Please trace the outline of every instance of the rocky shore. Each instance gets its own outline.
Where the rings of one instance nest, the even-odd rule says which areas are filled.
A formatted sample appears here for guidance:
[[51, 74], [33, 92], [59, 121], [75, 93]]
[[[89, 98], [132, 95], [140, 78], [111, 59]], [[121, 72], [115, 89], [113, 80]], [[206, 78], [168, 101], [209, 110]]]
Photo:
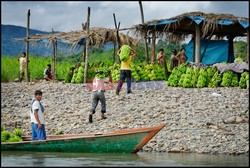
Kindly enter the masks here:
[[113, 89], [105, 91], [107, 107], [106, 120], [100, 120], [100, 104], [98, 104], [97, 111], [93, 118], [93, 123], [88, 123], [88, 114], [91, 107], [91, 91], [87, 90], [87, 84], [66, 84], [62, 82], [56, 82], [40, 81], [42, 82], [20, 83], [11, 82], [9, 83], [1, 83], [1, 122], [8, 131], [12, 131], [15, 125], [23, 130], [23, 135], [31, 135], [30, 120], [29, 112], [31, 100], [36, 89], [43, 90], [43, 95], [42, 102], [45, 108], [45, 120], [47, 135], [55, 134], [56, 131], [63, 131], [64, 134], [89, 133], [99, 133], [122, 129], [141, 127], [154, 126], [167, 121], [167, 125], [147, 144], [143, 147], [142, 151], [155, 152], [188, 152], [218, 154], [249, 154], [249, 90], [236, 87], [224, 88], [190, 88], [170, 87], [166, 85], [166, 81], [147, 82], [143, 82], [133, 85], [133, 94], [126, 94], [126, 84], [123, 85], [123, 89], [118, 97]]

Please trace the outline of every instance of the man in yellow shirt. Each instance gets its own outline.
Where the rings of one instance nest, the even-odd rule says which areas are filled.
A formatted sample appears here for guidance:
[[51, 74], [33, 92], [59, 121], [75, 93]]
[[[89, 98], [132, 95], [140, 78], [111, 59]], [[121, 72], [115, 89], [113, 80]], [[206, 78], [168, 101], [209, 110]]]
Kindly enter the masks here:
[[[127, 93], [132, 93], [131, 88], [131, 71], [130, 64], [132, 60], [136, 55], [136, 53], [130, 46], [130, 54], [127, 60], [125, 61], [121, 61], [120, 78], [119, 83], [118, 81], [118, 85], [116, 89], [116, 95], [119, 95], [119, 93], [121, 89], [125, 79], [127, 79]], [[120, 56], [121, 50], [122, 47], [118, 50], [117, 55]]]

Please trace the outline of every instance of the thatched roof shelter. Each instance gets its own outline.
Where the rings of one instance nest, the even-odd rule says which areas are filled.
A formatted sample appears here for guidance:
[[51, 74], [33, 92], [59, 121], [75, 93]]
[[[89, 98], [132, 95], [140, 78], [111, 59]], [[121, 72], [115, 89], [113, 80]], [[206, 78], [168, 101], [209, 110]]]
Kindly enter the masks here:
[[[238, 36], [248, 36], [249, 20], [248, 18], [241, 17], [237, 17], [233, 15], [229, 14], [220, 14], [196, 12], [188, 12], [190, 13], [185, 13], [177, 16], [166, 19], [161, 19], [148, 21], [143, 24], [138, 24], [133, 26], [134, 30], [134, 34], [138, 37], [139, 36], [143, 37], [148, 36], [146, 37], [152, 36], [152, 41], [155, 41], [156, 37], [164, 38], [164, 37], [170, 41], [174, 41], [178, 42], [185, 39], [188, 35], [192, 34], [195, 41], [195, 47], [193, 51], [193, 61], [195, 60], [198, 64], [201, 60], [200, 55], [200, 43], [201, 39], [206, 39], [210, 40], [213, 36], [219, 37], [220, 38], [227, 37], [230, 43], [230, 47], [233, 47], [233, 39]], [[155, 51], [153, 51], [151, 57], [152, 61], [154, 56]], [[247, 46], [249, 49], [249, 42], [247, 42]], [[155, 44], [152, 42], [152, 49]], [[249, 52], [247, 57], [249, 57]]]
[[186, 35], [195, 34], [196, 29], [195, 26], [198, 25], [201, 31], [201, 37], [206, 38], [212, 34], [217, 36], [222, 37], [230, 35], [235, 36], [246, 36], [247, 30], [249, 26], [249, 19], [242, 17], [237, 17], [233, 15], [229, 14], [216, 14], [212, 13], [192, 12], [188, 12], [190, 13], [185, 13], [177, 16], [166, 19], [161, 19], [148, 21], [143, 24], [138, 24], [133, 26], [135, 29], [135, 34], [140, 35], [145, 33], [149, 34], [153, 31], [156, 31], [157, 37], [161, 37], [165, 35], [172, 41], [178, 41], [184, 39]]
[[[55, 41], [59, 41], [70, 44], [72, 45], [72, 49], [74, 49], [77, 45], [78, 44], [82, 45], [85, 44], [87, 35], [87, 31], [85, 30], [78, 30], [80, 31], [62, 32], [51, 34], [40, 34], [29, 36], [28, 42], [36, 43], [42, 41], [47, 41], [49, 46], [50, 45]], [[99, 47], [105, 44], [105, 43], [112, 42], [117, 43], [116, 33], [116, 29], [98, 28], [91, 28], [89, 37], [90, 39], [90, 45], [95, 47]], [[139, 40], [131, 37], [122, 33], [119, 33], [119, 39], [120, 43], [124, 44], [128, 44], [134, 46], [138, 44]], [[21, 40], [26, 41], [26, 37], [24, 38], [15, 38], [15, 40]]]

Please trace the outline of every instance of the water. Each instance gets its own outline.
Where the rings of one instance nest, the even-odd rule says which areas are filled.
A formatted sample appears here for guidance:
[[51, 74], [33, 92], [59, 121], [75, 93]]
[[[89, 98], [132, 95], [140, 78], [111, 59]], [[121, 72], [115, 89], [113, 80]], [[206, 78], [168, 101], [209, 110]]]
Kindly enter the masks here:
[[249, 167], [249, 156], [242, 155], [238, 156], [226, 155], [209, 155], [205, 154], [169, 153], [149, 153], [139, 152], [136, 154], [105, 154], [83, 153], [57, 153], [37, 152], [33, 152], [1, 151], [1, 166], [16, 166], [20, 167], [35, 166], [43, 167], [50, 166], [91, 166], [96, 167], [100, 166], [104, 167], [127, 166], [131, 167], [132, 166], [138, 167], [142, 166], [144, 167], [148, 166], [150, 167], [154, 166], [171, 167], [196, 167], [200, 166], [207, 167], [230, 167]]

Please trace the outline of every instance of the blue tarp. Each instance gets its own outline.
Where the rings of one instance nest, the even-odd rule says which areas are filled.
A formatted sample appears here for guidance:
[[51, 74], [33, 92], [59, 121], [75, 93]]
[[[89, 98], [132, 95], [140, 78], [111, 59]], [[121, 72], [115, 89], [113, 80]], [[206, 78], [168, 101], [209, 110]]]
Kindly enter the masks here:
[[[230, 62], [234, 61], [234, 54], [232, 53], [228, 54], [229, 50], [229, 42], [226, 40], [210, 40], [204, 56], [201, 60], [202, 63], [206, 65], [211, 65], [216, 63], [225, 62]], [[193, 40], [191, 40], [186, 47], [186, 52], [185, 52], [188, 58], [187, 62], [196, 62], [192, 60], [193, 44]], [[207, 40], [201, 40], [201, 58], [203, 53], [203, 52], [207, 42]], [[234, 50], [230, 51], [231, 52]], [[230, 59], [229, 57], [230, 55]]]
[[[148, 26], [152, 26], [163, 25], [171, 23], [180, 21], [180, 19], [172, 19], [174, 20], [169, 19], [166, 19], [159, 21], [156, 23], [150, 23], [146, 25]], [[198, 16], [188, 15], [190, 16], [186, 16], [191, 19], [198, 25], [204, 20], [209, 21], [209, 19], [208, 19], [203, 16]], [[221, 20], [217, 20], [217, 24], [224, 25], [229, 25], [234, 24], [233, 20], [227, 19], [219, 19]], [[249, 22], [244, 21], [242, 20], [238, 20], [238, 21], [242, 27], [246, 28], [249, 27]]]

